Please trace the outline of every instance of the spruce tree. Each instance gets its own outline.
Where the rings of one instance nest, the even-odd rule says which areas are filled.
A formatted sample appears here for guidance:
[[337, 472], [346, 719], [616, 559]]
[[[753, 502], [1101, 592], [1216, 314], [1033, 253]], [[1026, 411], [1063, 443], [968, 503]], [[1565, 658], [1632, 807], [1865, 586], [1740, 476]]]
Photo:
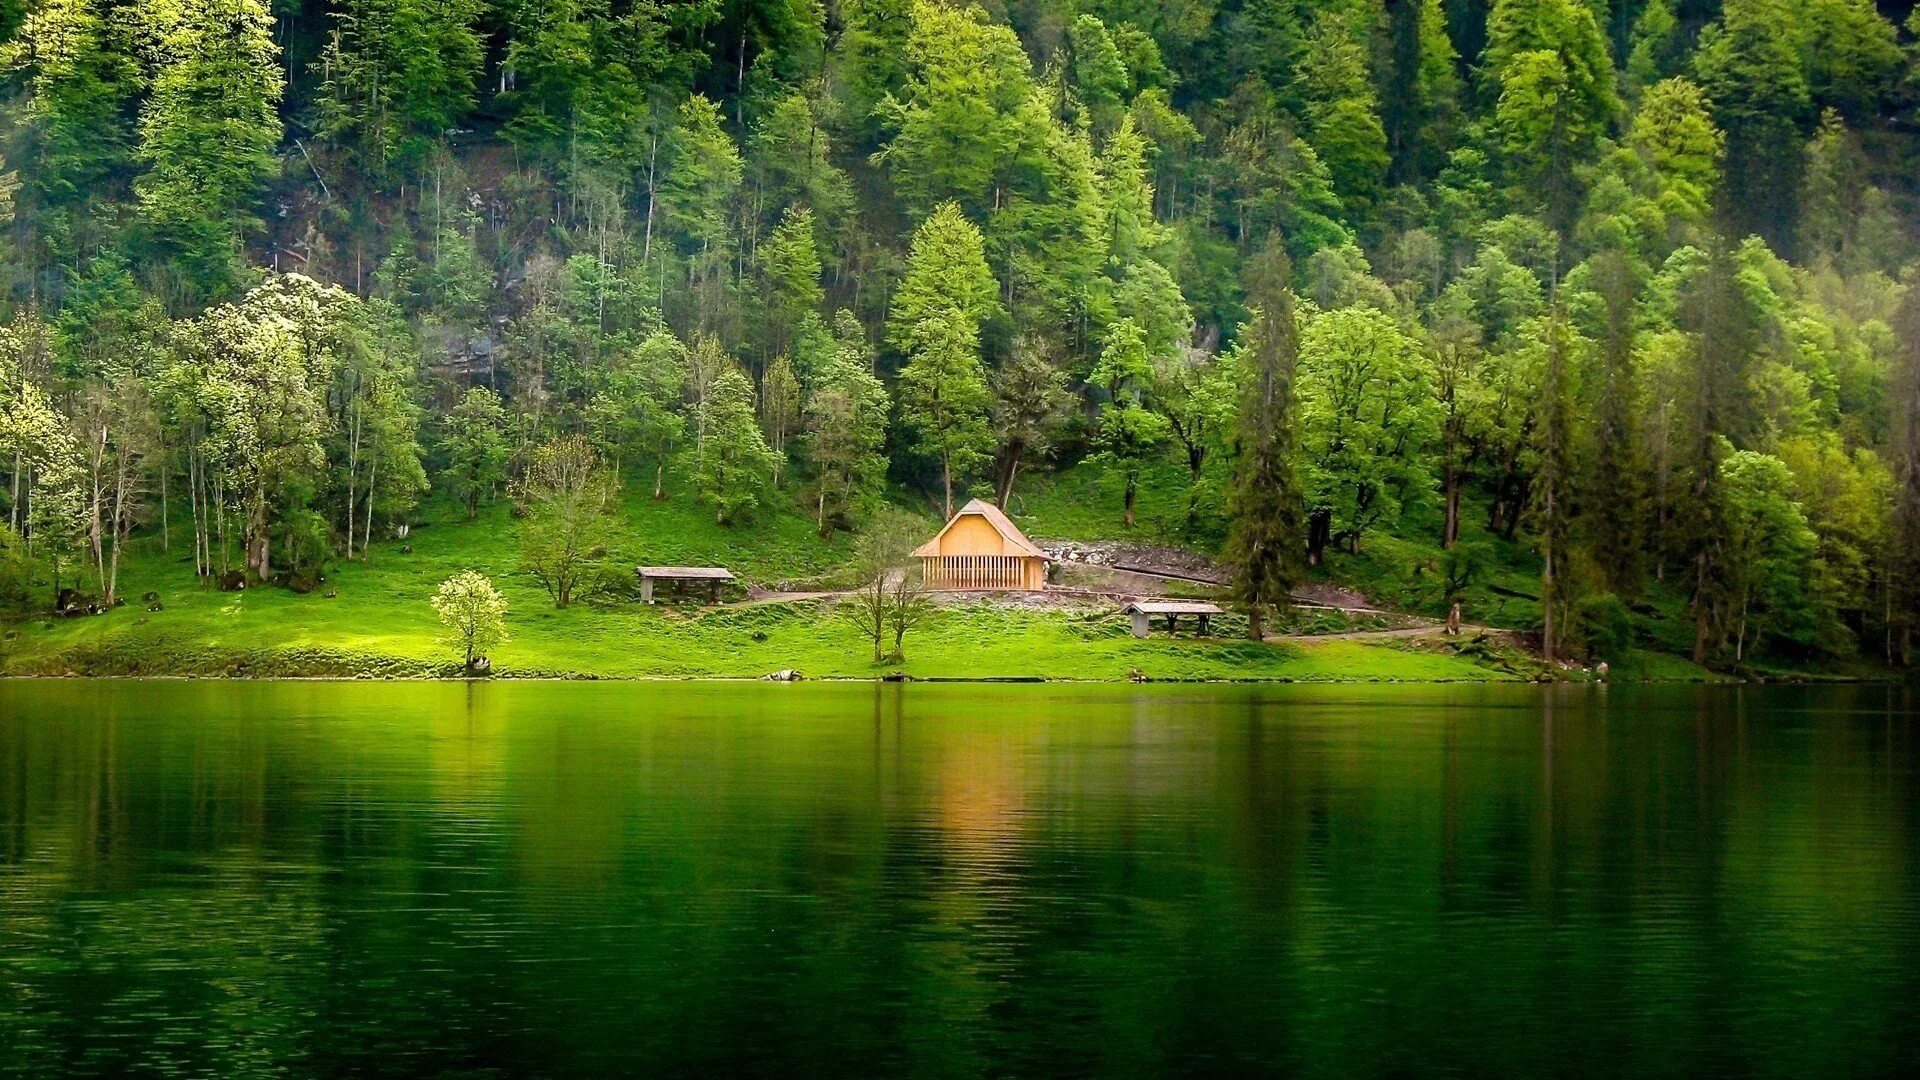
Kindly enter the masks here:
[[1593, 403], [1593, 446], [1583, 500], [1587, 514], [1586, 543], [1609, 591], [1623, 598], [1637, 597], [1642, 583], [1641, 528], [1645, 502], [1634, 376], [1635, 313], [1638, 284], [1634, 262], [1619, 250], [1598, 254], [1591, 264], [1593, 283], [1602, 307], [1595, 396]]
[[1269, 611], [1287, 609], [1299, 574], [1304, 540], [1301, 497], [1294, 466], [1293, 382], [1297, 357], [1294, 299], [1289, 285], [1290, 265], [1278, 235], [1274, 234], [1249, 270], [1249, 301], [1256, 315], [1246, 332], [1252, 340], [1244, 355], [1252, 362], [1233, 439], [1235, 459], [1228, 495], [1230, 526], [1226, 551], [1233, 570], [1233, 593], [1247, 611], [1250, 637], [1263, 638]]
[[1893, 483], [1892, 525], [1887, 562], [1887, 612], [1890, 638], [1887, 659], [1912, 664], [1914, 627], [1920, 620], [1920, 282], [1908, 281], [1893, 322], [1897, 340], [1887, 387], [1893, 431], [1888, 459]]

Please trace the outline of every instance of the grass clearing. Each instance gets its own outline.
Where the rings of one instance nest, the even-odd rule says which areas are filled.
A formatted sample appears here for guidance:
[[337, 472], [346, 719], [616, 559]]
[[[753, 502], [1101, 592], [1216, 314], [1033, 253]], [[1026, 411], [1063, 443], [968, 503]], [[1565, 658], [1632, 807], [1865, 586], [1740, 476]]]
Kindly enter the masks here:
[[[422, 677], [457, 673], [428, 600], [442, 580], [469, 567], [488, 574], [509, 600], [509, 640], [492, 654], [501, 675], [632, 678], [753, 677], [791, 667], [814, 677], [876, 677], [896, 670], [921, 678], [1420, 680], [1483, 680], [1502, 676], [1470, 661], [1349, 642], [1267, 645], [1232, 639], [1133, 639], [1117, 613], [1023, 609], [988, 603], [946, 606], [908, 637], [906, 663], [874, 665], [869, 643], [825, 600], [718, 609], [645, 606], [617, 596], [560, 610], [518, 568], [518, 524], [505, 504], [491, 505], [471, 524], [457, 506], [436, 499], [406, 541], [377, 542], [367, 561], [334, 564], [321, 590], [303, 596], [273, 586], [223, 594], [196, 580], [184, 549], [164, 554], [155, 539], [144, 540], [122, 573], [126, 605], [98, 617], [35, 617], [10, 624], [0, 639], [0, 672], [19, 675], [118, 675]], [[662, 502], [628, 494], [607, 547], [608, 575], [626, 589], [633, 564], [726, 564], [750, 584], [800, 583], [831, 576], [848, 558], [846, 537], [822, 541], [805, 518], [789, 513], [746, 530], [717, 527], [705, 509], [684, 498]], [[149, 612], [139, 596], [157, 592], [163, 610]]]

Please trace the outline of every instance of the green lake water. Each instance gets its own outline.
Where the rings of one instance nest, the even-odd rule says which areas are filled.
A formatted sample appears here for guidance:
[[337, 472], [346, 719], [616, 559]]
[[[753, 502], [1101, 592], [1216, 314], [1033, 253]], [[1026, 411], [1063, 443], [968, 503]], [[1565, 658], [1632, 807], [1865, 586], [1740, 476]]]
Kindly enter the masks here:
[[971, 685], [0, 683], [0, 1075], [1012, 1075], [1103, 1074], [1863, 1076], [1920, 1068], [1920, 777], [1912, 691], [1885, 688], [1089, 687]]

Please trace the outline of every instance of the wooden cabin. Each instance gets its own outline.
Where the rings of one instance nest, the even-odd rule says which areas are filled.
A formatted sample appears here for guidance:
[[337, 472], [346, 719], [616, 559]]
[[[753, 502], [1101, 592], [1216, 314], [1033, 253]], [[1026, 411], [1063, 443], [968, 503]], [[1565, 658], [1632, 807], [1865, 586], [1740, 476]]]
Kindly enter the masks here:
[[964, 505], [936, 536], [913, 552], [921, 564], [924, 583], [928, 589], [967, 591], [1039, 591], [1045, 589], [1047, 555], [1015, 526], [999, 507], [976, 498]]

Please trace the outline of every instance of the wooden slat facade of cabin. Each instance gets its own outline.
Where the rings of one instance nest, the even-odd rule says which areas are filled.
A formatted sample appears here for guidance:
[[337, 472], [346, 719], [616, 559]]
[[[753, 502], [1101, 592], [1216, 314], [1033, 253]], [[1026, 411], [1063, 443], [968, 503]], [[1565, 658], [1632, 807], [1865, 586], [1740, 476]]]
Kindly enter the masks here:
[[923, 581], [927, 588], [938, 590], [1038, 590], [1044, 587], [1044, 566], [1039, 560], [1020, 556], [992, 555], [952, 555], [921, 558]]

